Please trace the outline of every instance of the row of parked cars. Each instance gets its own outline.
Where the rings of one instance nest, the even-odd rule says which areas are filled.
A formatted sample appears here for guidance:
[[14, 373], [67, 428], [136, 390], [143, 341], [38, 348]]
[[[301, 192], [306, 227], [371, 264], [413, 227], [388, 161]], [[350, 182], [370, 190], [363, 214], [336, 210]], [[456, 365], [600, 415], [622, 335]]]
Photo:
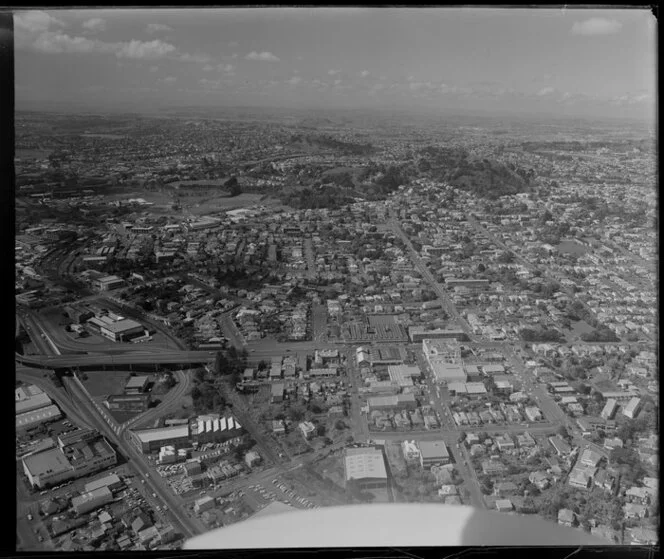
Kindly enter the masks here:
[[318, 508], [318, 506], [312, 503], [306, 499], [298, 495], [292, 490], [287, 487], [284, 483], [279, 482], [278, 478], [272, 480], [273, 485], [274, 484], [292, 499], [293, 499], [304, 507], [307, 508]]

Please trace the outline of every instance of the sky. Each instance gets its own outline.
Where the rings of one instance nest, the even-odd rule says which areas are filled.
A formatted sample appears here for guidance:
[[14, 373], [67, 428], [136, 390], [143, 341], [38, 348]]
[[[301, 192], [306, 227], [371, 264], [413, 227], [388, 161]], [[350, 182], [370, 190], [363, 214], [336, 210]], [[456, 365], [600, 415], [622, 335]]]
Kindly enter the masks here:
[[656, 20], [648, 10], [509, 9], [479, 8], [336, 8], [110, 9], [27, 11], [14, 14], [16, 108], [37, 108], [61, 102], [87, 109], [147, 111], [154, 108], [248, 106], [300, 108], [377, 108], [469, 111], [595, 117], [628, 117], [654, 121], [656, 101]]

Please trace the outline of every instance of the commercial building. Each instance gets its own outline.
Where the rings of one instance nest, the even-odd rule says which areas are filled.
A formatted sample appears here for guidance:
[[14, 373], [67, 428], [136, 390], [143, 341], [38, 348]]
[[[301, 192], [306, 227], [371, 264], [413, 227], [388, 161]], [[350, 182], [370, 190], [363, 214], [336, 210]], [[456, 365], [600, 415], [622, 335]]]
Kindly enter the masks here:
[[421, 342], [424, 355], [434, 374], [435, 380], [440, 383], [461, 382], [466, 382], [467, 376], [463, 367], [460, 356], [460, 347], [458, 342], [450, 340], [439, 340], [425, 339]]
[[347, 486], [354, 485], [362, 491], [367, 490], [378, 490], [387, 488], [387, 474], [382, 450], [374, 447], [363, 447], [359, 448], [349, 448], [345, 450], [344, 465], [345, 478]]
[[642, 406], [642, 402], [640, 398], [634, 397], [628, 403], [623, 410], [623, 415], [633, 420], [639, 413]]
[[100, 327], [100, 334], [114, 341], [124, 341], [144, 334], [145, 330], [144, 326], [137, 322], [130, 319], [123, 319], [118, 321], [107, 323]]
[[107, 406], [110, 410], [128, 412], [133, 412], [140, 413], [145, 411], [149, 408], [151, 401], [151, 396], [148, 392], [143, 394], [127, 394], [111, 395], [107, 398], [106, 403]]
[[413, 385], [413, 378], [420, 378], [421, 372], [419, 368], [415, 365], [406, 365], [402, 364], [400, 365], [392, 365], [388, 366], [388, 372], [390, 380], [400, 388], [405, 388]]
[[108, 487], [101, 487], [92, 491], [88, 491], [76, 497], [72, 498], [71, 502], [73, 510], [79, 515], [84, 514], [91, 511], [112, 501], [113, 497], [112, 493]]
[[404, 410], [414, 410], [417, 406], [415, 396], [410, 393], [405, 394], [400, 394], [389, 396], [377, 396], [368, 398], [368, 405], [370, 410], [395, 409]]
[[58, 447], [26, 456], [22, 460], [23, 470], [31, 484], [35, 487], [41, 488], [54, 485], [66, 480], [82, 477], [117, 464], [117, 456], [115, 452], [105, 439], [97, 431], [80, 429], [72, 433], [58, 437]]
[[121, 287], [125, 285], [125, 281], [121, 278], [115, 275], [109, 275], [105, 276], [99, 277], [93, 280], [93, 284], [98, 290], [103, 291], [107, 291], [115, 289]]
[[130, 377], [125, 385], [124, 392], [127, 394], [139, 394], [145, 392], [150, 381], [149, 375], [142, 375], [138, 376], [130, 376]]
[[426, 329], [420, 326], [408, 326], [408, 334], [411, 342], [418, 343], [426, 339], [447, 339], [464, 340], [466, 335], [462, 329]]
[[420, 441], [418, 445], [420, 452], [420, 464], [422, 468], [429, 469], [434, 465], [448, 464], [450, 460], [448, 449], [443, 441]]

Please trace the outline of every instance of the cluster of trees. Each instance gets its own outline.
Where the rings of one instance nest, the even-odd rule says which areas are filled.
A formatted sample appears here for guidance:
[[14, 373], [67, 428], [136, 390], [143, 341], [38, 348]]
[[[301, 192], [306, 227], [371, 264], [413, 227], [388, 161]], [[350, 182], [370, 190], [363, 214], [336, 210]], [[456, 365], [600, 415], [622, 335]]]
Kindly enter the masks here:
[[353, 202], [353, 198], [343, 191], [338, 187], [328, 186], [323, 186], [315, 191], [310, 188], [304, 188], [296, 192], [285, 194], [281, 196], [281, 202], [296, 209], [339, 209]]
[[591, 332], [582, 333], [580, 337], [583, 341], [588, 342], [619, 342], [620, 340], [617, 336], [613, 330], [607, 327], [600, 327], [595, 329]]
[[223, 188], [229, 190], [229, 196], [232, 197], [238, 196], [242, 193], [242, 189], [236, 177], [233, 176], [223, 183]]
[[525, 328], [520, 331], [521, 340], [528, 342], [536, 342], [540, 343], [545, 342], [557, 343], [566, 341], [564, 337], [558, 330], [550, 328], [541, 328], [537, 330]]
[[235, 384], [241, 380], [243, 371], [247, 367], [248, 359], [248, 353], [246, 349], [239, 350], [232, 346], [225, 351], [221, 351], [217, 352], [213, 369], [216, 376], [230, 376], [232, 383]]

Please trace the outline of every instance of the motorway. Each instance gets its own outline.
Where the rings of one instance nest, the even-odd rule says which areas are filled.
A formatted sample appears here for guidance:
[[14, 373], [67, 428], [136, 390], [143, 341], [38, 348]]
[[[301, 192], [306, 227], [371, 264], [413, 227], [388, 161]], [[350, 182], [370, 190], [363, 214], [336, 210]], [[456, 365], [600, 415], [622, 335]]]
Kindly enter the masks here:
[[17, 361], [28, 366], [52, 369], [75, 368], [97, 366], [140, 365], [175, 364], [200, 364], [213, 363], [215, 359], [215, 352], [191, 350], [179, 351], [163, 351], [157, 354], [148, 350], [136, 351], [124, 354], [96, 355], [89, 354], [83, 355], [33, 356], [16, 355]]

